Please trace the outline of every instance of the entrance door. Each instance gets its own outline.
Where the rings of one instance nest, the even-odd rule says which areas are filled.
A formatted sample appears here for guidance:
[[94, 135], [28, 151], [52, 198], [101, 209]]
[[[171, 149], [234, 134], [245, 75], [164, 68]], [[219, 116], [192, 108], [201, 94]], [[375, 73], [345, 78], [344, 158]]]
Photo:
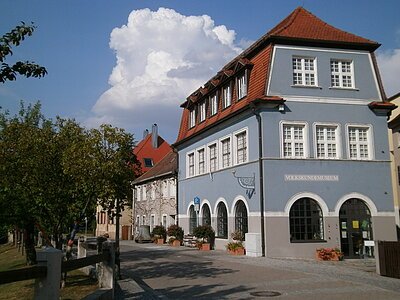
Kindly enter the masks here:
[[364, 247], [364, 240], [372, 240], [373, 236], [372, 235], [371, 216], [368, 208], [362, 200], [358, 199], [348, 199], [342, 206], [339, 213], [341, 242], [341, 250], [346, 258], [362, 258]]

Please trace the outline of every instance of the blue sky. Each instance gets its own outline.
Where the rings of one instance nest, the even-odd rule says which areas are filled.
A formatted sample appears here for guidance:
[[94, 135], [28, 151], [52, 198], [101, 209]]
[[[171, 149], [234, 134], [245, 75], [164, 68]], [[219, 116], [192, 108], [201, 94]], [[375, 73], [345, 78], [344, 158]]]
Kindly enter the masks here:
[[[11, 63], [17, 60], [30, 60], [47, 67], [48, 75], [42, 79], [20, 79], [0, 85], [0, 106], [14, 113], [18, 110], [20, 100], [30, 103], [40, 100], [46, 117], [59, 116], [76, 119], [88, 128], [106, 122], [124, 128], [135, 134], [135, 139], [140, 140], [144, 129], [151, 128], [152, 123], [159, 123], [159, 133], [170, 143], [174, 142], [177, 135], [181, 110], [179, 106], [189, 94], [208, 80], [227, 62], [247, 46], [269, 30], [298, 6], [302, 6], [326, 22], [341, 29], [381, 43], [377, 56], [386, 91], [389, 96], [400, 91], [397, 81], [400, 76], [400, 0], [371, 1], [367, 0], [352, 1], [292, 0], [270, 1], [264, 0], [230, 1], [165, 1], [91, 0], [45, 1], [1, 0], [0, 34], [7, 32], [21, 21], [35, 23], [37, 28], [33, 35], [24, 41], [7, 61]], [[161, 6], [172, 10], [160, 10]]]

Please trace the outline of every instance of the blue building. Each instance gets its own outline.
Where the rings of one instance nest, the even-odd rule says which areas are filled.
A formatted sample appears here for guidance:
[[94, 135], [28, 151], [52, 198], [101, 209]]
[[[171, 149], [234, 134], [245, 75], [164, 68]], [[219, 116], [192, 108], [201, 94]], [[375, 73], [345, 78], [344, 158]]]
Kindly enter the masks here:
[[[179, 207], [179, 223], [188, 234], [198, 224], [210, 224], [216, 232], [215, 248], [223, 249], [234, 231], [258, 234], [261, 254], [271, 257], [313, 257], [316, 248], [340, 248], [347, 257], [360, 257], [365, 249], [364, 240], [396, 240], [396, 232], [390, 171], [387, 125], [387, 117], [395, 106], [387, 101], [382, 87], [374, 52], [380, 45], [373, 41], [345, 32], [327, 24], [306, 10], [300, 7], [228, 64], [202, 87], [190, 95], [182, 105], [183, 111], [178, 139], [174, 145], [179, 155], [178, 197]], [[196, 197], [201, 200], [198, 207], [193, 203]]]

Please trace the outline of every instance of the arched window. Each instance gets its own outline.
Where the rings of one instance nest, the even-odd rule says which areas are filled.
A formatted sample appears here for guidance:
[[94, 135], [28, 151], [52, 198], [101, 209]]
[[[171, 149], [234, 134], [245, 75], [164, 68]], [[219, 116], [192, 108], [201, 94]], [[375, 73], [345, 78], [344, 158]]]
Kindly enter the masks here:
[[245, 238], [245, 233], [249, 232], [248, 231], [248, 219], [247, 210], [245, 205], [243, 201], [239, 200], [236, 204], [235, 213], [235, 231], [239, 231]]
[[301, 241], [308, 241], [323, 240], [323, 218], [322, 211], [318, 203], [314, 200], [310, 198], [301, 198], [295, 202], [292, 206], [290, 210], [289, 216], [290, 224], [290, 242]]
[[217, 237], [223, 238], [227, 238], [228, 236], [228, 223], [227, 210], [225, 204], [222, 202], [220, 202], [217, 207]]
[[197, 218], [195, 210], [193, 205], [191, 205], [189, 211], [189, 233], [191, 234], [193, 233], [193, 229], [197, 226]]
[[211, 227], [211, 214], [209, 206], [206, 204], [203, 205], [202, 214], [202, 225], [210, 225]]

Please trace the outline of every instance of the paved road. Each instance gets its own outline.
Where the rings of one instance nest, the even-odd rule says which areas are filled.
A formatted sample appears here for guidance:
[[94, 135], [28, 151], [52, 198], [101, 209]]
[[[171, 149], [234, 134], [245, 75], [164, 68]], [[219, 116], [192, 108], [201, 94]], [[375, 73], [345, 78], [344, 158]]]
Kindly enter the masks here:
[[318, 262], [310, 260], [301, 260], [237, 257], [229, 256], [225, 251], [215, 251], [205, 252], [183, 247], [176, 248], [151, 244], [136, 244], [130, 241], [122, 241], [121, 246], [121, 268], [124, 279], [119, 282], [121, 288], [118, 294], [118, 299], [270, 299], [272, 295], [274, 299], [390, 299], [400, 299], [400, 280], [380, 276], [375, 273], [374, 260], [348, 260], [341, 262]]

